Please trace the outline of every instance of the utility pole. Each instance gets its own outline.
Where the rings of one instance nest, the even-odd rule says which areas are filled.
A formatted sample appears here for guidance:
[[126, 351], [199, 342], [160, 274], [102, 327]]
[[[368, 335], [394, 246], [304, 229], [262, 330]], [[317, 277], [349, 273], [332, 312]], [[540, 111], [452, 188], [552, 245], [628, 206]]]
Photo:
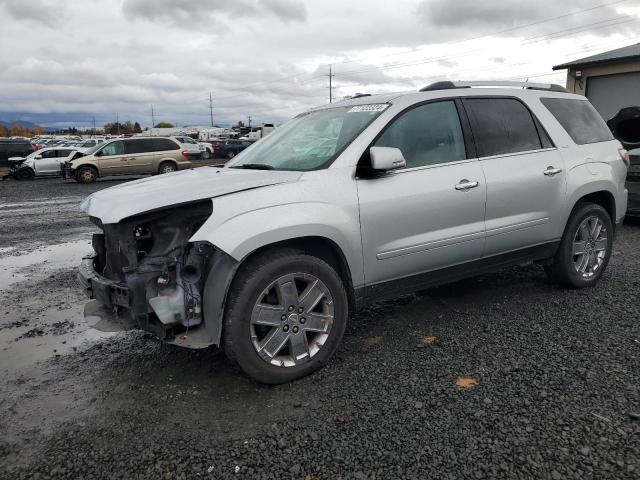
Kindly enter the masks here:
[[95, 114], [92, 118], [93, 133], [95, 136], [96, 127], [95, 118]]
[[212, 95], [210, 91], [209, 99], [210, 113], [211, 127], [215, 126], [214, 125], [213, 116], [213, 110]]
[[333, 92], [332, 80], [335, 75], [332, 74], [332, 64], [329, 64], [329, 75], [328, 73], [329, 81], [329, 100], [332, 104]]
[[119, 114], [117, 111], [116, 115], [116, 119], [117, 135], [120, 135], [120, 129], [119, 118]]
[[252, 118], [250, 114], [248, 117], [248, 127], [251, 128], [251, 122]]
[[152, 121], [151, 128], [153, 129], [155, 127], [154, 112], [154, 107], [152, 103], [151, 108], [151, 115]]

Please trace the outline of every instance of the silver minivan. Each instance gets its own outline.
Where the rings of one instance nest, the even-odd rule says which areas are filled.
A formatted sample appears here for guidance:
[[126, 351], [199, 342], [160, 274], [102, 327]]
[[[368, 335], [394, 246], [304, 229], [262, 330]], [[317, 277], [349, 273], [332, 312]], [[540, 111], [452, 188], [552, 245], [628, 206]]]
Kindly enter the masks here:
[[92, 194], [81, 206], [101, 230], [93, 239], [95, 253], [82, 261], [79, 276], [84, 292], [91, 298], [84, 315], [101, 330], [145, 329], [174, 344], [197, 349], [216, 344], [249, 375], [264, 383], [283, 383], [307, 374], [327, 363], [340, 344], [350, 312], [372, 302], [520, 263], [537, 261], [557, 283], [574, 289], [592, 286], [600, 279], [609, 262], [615, 230], [624, 217], [627, 201], [625, 178], [630, 158], [588, 101], [555, 85], [519, 84], [496, 85], [441, 82], [411, 93], [359, 97], [304, 112], [241, 153], [223, 168], [206, 167], [124, 184]]

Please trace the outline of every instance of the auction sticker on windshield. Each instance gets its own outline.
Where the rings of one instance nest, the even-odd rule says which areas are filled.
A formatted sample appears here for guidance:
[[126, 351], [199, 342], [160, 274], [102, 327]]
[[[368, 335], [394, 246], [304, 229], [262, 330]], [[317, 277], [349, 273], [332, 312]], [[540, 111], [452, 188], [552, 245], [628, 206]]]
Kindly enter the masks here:
[[373, 112], [381, 112], [388, 108], [389, 104], [369, 104], [365, 105], [360, 105], [352, 107], [347, 113]]

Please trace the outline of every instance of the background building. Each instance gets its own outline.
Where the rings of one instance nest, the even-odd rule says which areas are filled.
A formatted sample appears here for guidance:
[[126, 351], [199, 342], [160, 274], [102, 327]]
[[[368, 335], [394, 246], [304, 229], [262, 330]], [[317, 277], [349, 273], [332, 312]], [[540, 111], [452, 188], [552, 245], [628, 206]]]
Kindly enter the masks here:
[[553, 67], [553, 70], [567, 69], [567, 89], [571, 92], [587, 96], [605, 120], [611, 119], [623, 108], [634, 106], [640, 106], [640, 43], [636, 44], [581, 59]]

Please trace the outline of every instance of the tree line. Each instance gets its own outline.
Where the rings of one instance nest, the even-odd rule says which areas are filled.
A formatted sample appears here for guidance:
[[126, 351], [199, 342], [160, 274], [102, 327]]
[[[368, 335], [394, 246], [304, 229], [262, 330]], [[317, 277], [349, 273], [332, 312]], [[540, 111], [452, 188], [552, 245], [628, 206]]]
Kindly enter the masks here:
[[[52, 132], [39, 125], [35, 125], [30, 128], [19, 122], [14, 122], [8, 126], [0, 123], [0, 137], [11, 137], [15, 136], [24, 137], [32, 137], [38, 135], [44, 135], [48, 133], [53, 133], [71, 135], [78, 135], [82, 134], [89, 135], [131, 135], [143, 132], [141, 125], [137, 122], [125, 121], [127, 122], [110, 122], [105, 124], [102, 129], [98, 128], [80, 129], [76, 127], [70, 127]], [[168, 122], [160, 122], [155, 125], [155, 128], [174, 128], [174, 125]]]
[[33, 128], [27, 128], [22, 124], [18, 122], [14, 122], [8, 128], [5, 124], [0, 124], [0, 137], [19, 136], [24, 137], [28, 137], [37, 135], [41, 135], [46, 133], [46, 129], [36, 124]]

